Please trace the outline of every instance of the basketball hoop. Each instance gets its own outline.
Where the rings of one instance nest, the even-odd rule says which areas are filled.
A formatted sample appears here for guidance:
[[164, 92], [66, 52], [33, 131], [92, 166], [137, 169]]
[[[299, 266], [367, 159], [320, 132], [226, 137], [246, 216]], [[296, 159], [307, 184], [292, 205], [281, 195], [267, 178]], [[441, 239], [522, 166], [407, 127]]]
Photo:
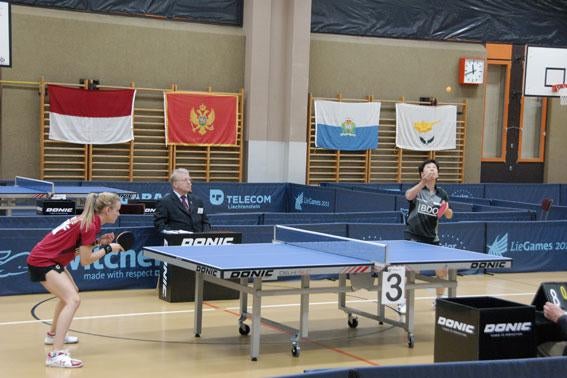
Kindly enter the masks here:
[[560, 97], [560, 104], [564, 106], [567, 105], [567, 83], [563, 83], [563, 84], [552, 85], [552, 90], [554, 93], [558, 93]]

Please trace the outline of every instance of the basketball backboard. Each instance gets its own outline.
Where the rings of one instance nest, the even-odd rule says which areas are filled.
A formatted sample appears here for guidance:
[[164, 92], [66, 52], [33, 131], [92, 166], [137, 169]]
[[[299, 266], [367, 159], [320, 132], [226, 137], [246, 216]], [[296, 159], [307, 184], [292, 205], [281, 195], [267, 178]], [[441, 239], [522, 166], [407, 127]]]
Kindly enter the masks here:
[[567, 83], [567, 48], [552, 48], [528, 46], [526, 52], [524, 84], [524, 96], [550, 96], [559, 97], [559, 93], [552, 91], [552, 85]]
[[4, 1], [0, 1], [0, 67], [11, 67], [12, 64], [11, 59], [11, 10], [9, 3]]

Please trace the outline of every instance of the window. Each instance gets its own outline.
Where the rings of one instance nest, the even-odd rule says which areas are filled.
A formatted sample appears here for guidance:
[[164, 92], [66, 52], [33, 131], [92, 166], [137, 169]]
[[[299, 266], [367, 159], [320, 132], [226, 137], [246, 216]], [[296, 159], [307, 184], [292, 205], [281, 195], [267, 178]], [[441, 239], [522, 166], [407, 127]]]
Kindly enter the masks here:
[[486, 89], [484, 122], [482, 150], [482, 161], [505, 161], [506, 130], [508, 105], [508, 94], [510, 71], [510, 62], [494, 61], [488, 60], [488, 66], [485, 90]]
[[519, 150], [518, 161], [523, 162], [544, 162], [544, 156], [545, 138], [547, 107], [547, 99], [539, 97], [522, 97], [522, 113], [521, 113]]

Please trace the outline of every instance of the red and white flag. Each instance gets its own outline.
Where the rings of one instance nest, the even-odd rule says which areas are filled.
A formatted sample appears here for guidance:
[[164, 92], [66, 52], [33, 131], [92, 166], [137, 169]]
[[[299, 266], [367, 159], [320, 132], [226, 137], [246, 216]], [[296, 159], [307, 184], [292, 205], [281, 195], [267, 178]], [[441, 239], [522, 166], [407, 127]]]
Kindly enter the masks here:
[[234, 146], [237, 142], [237, 125], [238, 95], [225, 95], [203, 94], [183, 92], [164, 92], [166, 144], [183, 145], [201, 145]]
[[132, 89], [108, 90], [91, 90], [52, 85], [48, 85], [48, 92], [50, 103], [50, 118], [49, 139], [81, 144], [110, 144], [127, 142], [133, 139], [133, 120], [134, 100], [136, 91]]

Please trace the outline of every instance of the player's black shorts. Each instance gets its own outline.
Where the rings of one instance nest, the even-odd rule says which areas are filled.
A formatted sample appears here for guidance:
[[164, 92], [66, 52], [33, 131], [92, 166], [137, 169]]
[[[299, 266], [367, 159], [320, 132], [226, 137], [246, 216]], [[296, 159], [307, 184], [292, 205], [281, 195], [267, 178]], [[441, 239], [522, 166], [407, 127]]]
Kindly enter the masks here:
[[45, 267], [41, 267], [33, 266], [28, 264], [28, 269], [31, 281], [36, 282], [46, 281], [46, 275], [49, 271], [54, 270], [59, 273], [62, 273], [64, 270], [64, 266], [57, 264]]

